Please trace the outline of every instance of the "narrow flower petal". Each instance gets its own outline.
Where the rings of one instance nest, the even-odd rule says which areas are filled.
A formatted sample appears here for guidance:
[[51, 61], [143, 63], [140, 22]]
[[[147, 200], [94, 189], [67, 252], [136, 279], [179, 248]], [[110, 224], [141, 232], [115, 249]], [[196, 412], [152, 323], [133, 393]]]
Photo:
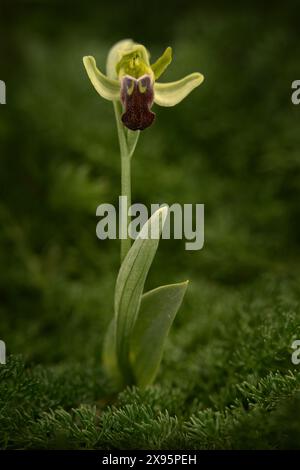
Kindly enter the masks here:
[[167, 47], [162, 56], [153, 64], [151, 66], [153, 72], [156, 80], [160, 77], [172, 61], [172, 47]]
[[157, 105], [168, 107], [173, 106], [177, 104], [183, 100], [191, 91], [202, 83], [204, 79], [203, 75], [199, 73], [193, 73], [180, 80], [174, 82], [166, 83], [154, 83], [154, 101]]
[[91, 56], [86, 56], [83, 58], [83, 62], [88, 75], [94, 87], [99, 94], [104, 98], [111, 101], [120, 99], [120, 85], [119, 81], [109, 78], [105, 75], [97, 68], [95, 59]]

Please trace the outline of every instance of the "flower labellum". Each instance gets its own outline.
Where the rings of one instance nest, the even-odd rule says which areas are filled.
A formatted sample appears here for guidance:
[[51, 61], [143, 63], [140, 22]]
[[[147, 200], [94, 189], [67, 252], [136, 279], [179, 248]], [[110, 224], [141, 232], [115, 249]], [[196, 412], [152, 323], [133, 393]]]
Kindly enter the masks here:
[[149, 75], [144, 75], [137, 79], [127, 75], [122, 78], [121, 85], [121, 101], [124, 107], [124, 112], [121, 117], [122, 121], [126, 127], [132, 130], [143, 130], [151, 125], [155, 117], [155, 113], [151, 112], [150, 110], [153, 103], [154, 95], [153, 86], [151, 78]]
[[131, 40], [123, 40], [116, 44], [109, 53], [107, 63], [107, 75], [105, 75], [97, 68], [95, 60], [92, 56], [85, 56], [83, 60], [87, 73], [95, 89], [103, 98], [113, 101], [121, 101], [123, 108], [123, 113], [121, 117], [124, 126], [133, 131], [142, 130], [150, 126], [154, 120], [156, 114], [151, 111], [153, 103], [167, 107], [175, 105], [184, 99], [191, 91], [202, 83], [204, 79], [203, 75], [199, 73], [193, 73], [178, 81], [167, 83], [158, 83], [157, 80], [172, 61], [172, 51], [169, 46], [163, 54], [154, 64], [150, 65], [150, 54], [143, 45], [135, 43]]

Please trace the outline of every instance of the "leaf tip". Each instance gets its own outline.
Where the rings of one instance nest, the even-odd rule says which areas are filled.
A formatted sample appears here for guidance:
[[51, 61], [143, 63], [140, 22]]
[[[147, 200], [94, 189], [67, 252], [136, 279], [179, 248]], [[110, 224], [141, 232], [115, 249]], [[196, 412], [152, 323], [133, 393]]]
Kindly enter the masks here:
[[190, 281], [188, 280], [184, 281], [181, 283], [181, 284], [184, 290], [184, 295], [188, 287]]

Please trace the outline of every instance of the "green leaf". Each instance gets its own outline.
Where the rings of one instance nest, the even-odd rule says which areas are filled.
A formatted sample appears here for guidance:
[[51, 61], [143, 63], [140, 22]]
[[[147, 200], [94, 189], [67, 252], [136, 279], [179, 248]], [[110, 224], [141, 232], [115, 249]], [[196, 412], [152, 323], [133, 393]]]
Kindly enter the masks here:
[[172, 48], [168, 46], [160, 58], [153, 64], [151, 66], [153, 72], [156, 80], [160, 77], [172, 61]]
[[168, 107], [173, 106], [177, 104], [183, 100], [191, 91], [202, 83], [204, 79], [203, 75], [199, 73], [193, 73], [180, 80], [174, 82], [166, 83], [159, 83], [155, 82], [154, 87], [154, 101], [157, 105]]
[[177, 312], [178, 312], [187, 288], [188, 281], [181, 283], [168, 285], [159, 287], [143, 295], [139, 313], [132, 336], [130, 352], [130, 360], [137, 385], [141, 387], [144, 387], [152, 383], [157, 373], [162, 357], [165, 341]]
[[122, 380], [118, 366], [116, 354], [116, 325], [114, 317], [109, 325], [105, 335], [104, 340], [102, 355], [102, 362], [104, 369], [109, 377], [114, 381], [116, 385], [121, 386]]
[[127, 145], [128, 155], [130, 159], [133, 155], [140, 135], [140, 130], [134, 131], [127, 129], [126, 139], [127, 141]]
[[164, 206], [157, 210], [144, 225], [138, 237], [127, 254], [121, 266], [116, 283], [115, 294], [116, 341], [116, 348], [119, 367], [124, 378], [127, 383], [133, 383], [134, 379], [130, 365], [129, 359], [130, 339], [137, 317], [146, 278], [158, 247], [160, 237], [168, 212], [168, 206]]
[[83, 62], [88, 75], [94, 87], [99, 94], [104, 98], [111, 101], [120, 99], [120, 85], [119, 81], [109, 78], [105, 75], [97, 68], [95, 59], [91, 56], [86, 56], [83, 58]]

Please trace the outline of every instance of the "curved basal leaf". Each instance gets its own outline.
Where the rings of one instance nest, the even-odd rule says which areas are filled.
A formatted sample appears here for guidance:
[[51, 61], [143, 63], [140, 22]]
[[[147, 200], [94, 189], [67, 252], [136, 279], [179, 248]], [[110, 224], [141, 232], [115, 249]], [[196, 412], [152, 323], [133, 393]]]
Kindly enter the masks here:
[[164, 206], [156, 211], [148, 221], [144, 225], [138, 237], [133, 244], [122, 264], [117, 279], [115, 293], [116, 344], [117, 356], [120, 370], [126, 382], [131, 384], [134, 380], [129, 361], [129, 347], [131, 335], [136, 321], [146, 278], [156, 252], [163, 226], [168, 213], [168, 207]]
[[105, 335], [104, 340], [102, 355], [102, 362], [104, 369], [109, 377], [110, 377], [117, 386], [121, 386], [122, 382], [123, 382], [120, 373], [118, 366], [116, 354], [116, 328], [115, 319], [113, 318], [110, 323], [107, 330]]
[[174, 82], [166, 83], [161, 83], [155, 82], [154, 87], [154, 101], [157, 105], [168, 107], [173, 106], [177, 104], [183, 100], [191, 91], [202, 83], [204, 79], [203, 75], [199, 73], [193, 73], [180, 80]]
[[157, 373], [162, 357], [165, 341], [177, 312], [179, 309], [187, 288], [188, 281], [181, 283], [168, 285], [159, 287], [144, 294], [142, 299], [138, 317], [132, 334], [130, 352], [130, 361], [137, 386], [144, 387], [152, 383]]

